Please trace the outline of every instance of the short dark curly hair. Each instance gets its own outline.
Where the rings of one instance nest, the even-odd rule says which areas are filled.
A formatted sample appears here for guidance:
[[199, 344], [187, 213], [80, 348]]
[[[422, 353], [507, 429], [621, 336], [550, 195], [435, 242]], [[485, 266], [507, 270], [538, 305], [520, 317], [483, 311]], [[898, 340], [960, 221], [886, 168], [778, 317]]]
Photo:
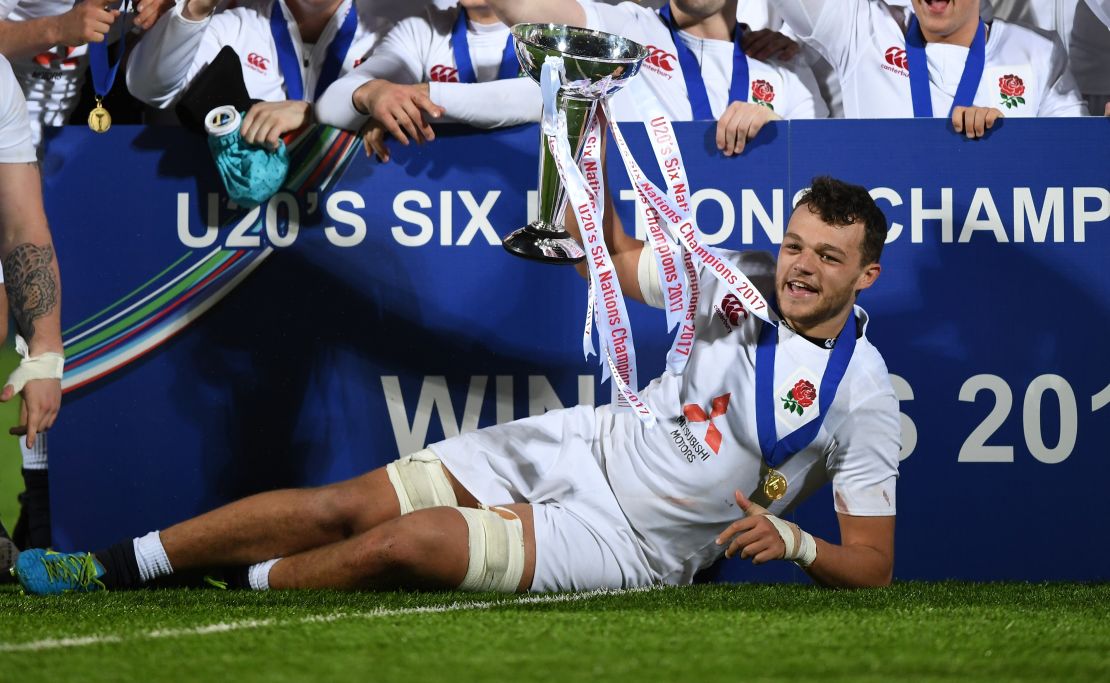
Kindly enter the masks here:
[[864, 187], [844, 182], [828, 176], [821, 176], [813, 179], [811, 186], [798, 201], [797, 206], [805, 205], [825, 223], [834, 226], [847, 226], [857, 223], [863, 223], [865, 230], [861, 245], [861, 265], [879, 262], [888, 231], [888, 221]]

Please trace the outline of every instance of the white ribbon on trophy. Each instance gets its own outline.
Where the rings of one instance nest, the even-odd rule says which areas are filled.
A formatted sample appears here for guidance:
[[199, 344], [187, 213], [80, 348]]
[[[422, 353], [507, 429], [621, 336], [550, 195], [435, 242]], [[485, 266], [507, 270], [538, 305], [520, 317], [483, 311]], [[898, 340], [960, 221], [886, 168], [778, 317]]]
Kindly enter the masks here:
[[[664, 286], [675, 288], [683, 317], [667, 358], [668, 370], [679, 375], [684, 369], [693, 343], [699, 292], [694, 264], [695, 260], [717, 277], [745, 306], [751, 313], [770, 324], [777, 324], [778, 317], [766, 299], [744, 274], [707, 244], [697, 225], [689, 182], [672, 124], [652, 91], [641, 81], [633, 79], [626, 85], [630, 99], [637, 104], [660, 169], [667, 184], [667, 191], [663, 192], [645, 175], [633, 156], [605, 100], [602, 104], [617, 146], [638, 198], [636, 206], [649, 230], [650, 243], [656, 256]], [[658, 227], [660, 219], [666, 221], [670, 230], [670, 237], [683, 265], [684, 278], [675, 276], [675, 281], [668, 283], [664, 261], [667, 246], [662, 243], [669, 238]]]
[[555, 106], [563, 69], [563, 59], [549, 55], [543, 64], [540, 83], [544, 106], [542, 126], [578, 224], [589, 273], [591, 313], [587, 312], [587, 334], [592, 320], [596, 325], [603, 364], [603, 375], [607, 371], [611, 381], [614, 405], [619, 409], [631, 409], [646, 426], [654, 426], [656, 418], [636, 392], [637, 382], [636, 359], [630, 321], [619, 281], [603, 235], [604, 186], [601, 181], [600, 152], [600, 127], [596, 119], [590, 122], [586, 133], [582, 156], [582, 165], [592, 177], [589, 181], [575, 160], [570, 145], [565, 114]]
[[[560, 185], [578, 222], [588, 273], [588, 293], [582, 343], [585, 358], [596, 352], [592, 334], [597, 330], [603, 381], [610, 379], [614, 409], [632, 410], [645, 425], [654, 426], [656, 418], [638, 395], [636, 356], [627, 308], [615, 267], [603, 236], [604, 188], [601, 153], [602, 129], [597, 116], [582, 103], [600, 104], [637, 196], [636, 209], [648, 232], [648, 243], [659, 269], [668, 327], [675, 335], [667, 357], [667, 372], [682, 374], [693, 348], [699, 299], [699, 267], [707, 269], [753, 314], [772, 325], [779, 319], [765, 298], [743, 273], [707, 243], [697, 224], [689, 182], [673, 126], [650, 88], [633, 77], [646, 53], [643, 47], [618, 37], [584, 29], [551, 25], [517, 25], [513, 30], [522, 67], [540, 84], [543, 101], [542, 125], [545, 150], [541, 156], [541, 188], [548, 201], [542, 220], [514, 232], [505, 239], [506, 249], [517, 255], [554, 263], [572, 263], [583, 259], [579, 247], [559, 225]], [[636, 162], [609, 108], [607, 97], [622, 87], [630, 87], [629, 99], [638, 105], [656, 160], [665, 180], [666, 192], [655, 185]], [[568, 106], [573, 108], [580, 159], [576, 164], [568, 123]], [[548, 153], [558, 175], [546, 172], [543, 159]], [[586, 56], [600, 44], [604, 46], [597, 57]], [[561, 100], [561, 87], [568, 96]]]

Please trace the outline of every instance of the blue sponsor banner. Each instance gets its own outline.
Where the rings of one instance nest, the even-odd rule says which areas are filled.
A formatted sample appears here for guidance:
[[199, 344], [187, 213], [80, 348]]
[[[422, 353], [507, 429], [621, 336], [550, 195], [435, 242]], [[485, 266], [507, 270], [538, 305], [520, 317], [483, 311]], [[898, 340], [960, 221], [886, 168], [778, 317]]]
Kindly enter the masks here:
[[[575, 271], [513, 259], [500, 248], [499, 237], [527, 221], [539, 140], [534, 126], [489, 133], [444, 129], [431, 146], [394, 147], [392, 163], [369, 162], [349, 134], [317, 129], [292, 147], [293, 171], [284, 192], [253, 213], [226, 204], [203, 141], [180, 130], [116, 127], [106, 136], [69, 128], [52, 140], [43, 164], [46, 202], [63, 272], [67, 368], [65, 405], [51, 442], [55, 537], [59, 548], [95, 547], [172, 523], [239, 497], [271, 488], [322, 484], [361, 473], [446, 436], [566, 405], [607, 402], [610, 390], [580, 353], [587, 287]], [[700, 224], [709, 242], [733, 249], [777, 249], [795, 196], [815, 175], [828, 174], [869, 187], [893, 224], [880, 281], [860, 299], [873, 318], [869, 334], [886, 359], [902, 402], [904, 451], [898, 488], [897, 578], [1090, 579], [1110, 577], [1110, 556], [1090, 543], [1110, 516], [1110, 504], [1097, 486], [1110, 475], [1110, 362], [1100, 348], [1110, 332], [1110, 169], [1101, 150], [1110, 149], [1110, 125], [1103, 120], [1005, 121], [983, 142], [960, 139], [941, 121], [823, 121], [773, 124], [737, 159], [717, 154], [711, 124], [678, 124]], [[662, 313], [630, 302], [642, 383], [661, 372], [668, 343]], [[838, 538], [828, 490], [798, 508], [796, 521], [820, 536]], [[801, 575], [784, 562], [760, 568], [732, 561], [719, 574], [729, 580], [797, 580]], [[622, 169], [610, 172], [619, 215], [633, 228], [633, 198]], [[643, 126], [622, 127], [645, 168], [654, 167]], [[1047, 554], [1038, 541], [1049, 537], [1055, 546], [1089, 551]]]

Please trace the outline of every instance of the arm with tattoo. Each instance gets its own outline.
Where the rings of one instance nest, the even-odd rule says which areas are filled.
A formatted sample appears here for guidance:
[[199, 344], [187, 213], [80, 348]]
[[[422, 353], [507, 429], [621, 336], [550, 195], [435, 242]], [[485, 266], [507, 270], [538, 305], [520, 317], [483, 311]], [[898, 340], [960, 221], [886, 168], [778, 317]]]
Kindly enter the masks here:
[[33, 446], [36, 433], [47, 429], [54, 423], [61, 401], [62, 343], [60, 321], [60, 278], [57, 260], [42, 201], [41, 184], [37, 163], [0, 163], [0, 261], [3, 265], [7, 295], [17, 329], [27, 342], [28, 354], [0, 392], [0, 401], [11, 400], [17, 392], [22, 396], [21, 425], [26, 426], [28, 446]]
[[2, 259], [8, 297], [18, 330], [30, 344], [36, 339], [36, 320], [48, 316], [58, 308], [58, 280], [52, 243], [40, 247], [28, 242], [19, 245]]

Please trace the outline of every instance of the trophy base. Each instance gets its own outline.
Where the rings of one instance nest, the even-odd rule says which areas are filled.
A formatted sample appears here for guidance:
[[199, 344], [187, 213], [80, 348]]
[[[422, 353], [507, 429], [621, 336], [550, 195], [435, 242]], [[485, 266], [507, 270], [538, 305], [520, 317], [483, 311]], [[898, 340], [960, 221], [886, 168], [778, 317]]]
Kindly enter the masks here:
[[503, 239], [502, 243], [505, 249], [513, 255], [554, 265], [572, 265], [582, 262], [586, 256], [581, 246], [564, 230], [550, 227], [537, 222], [515, 231]]

